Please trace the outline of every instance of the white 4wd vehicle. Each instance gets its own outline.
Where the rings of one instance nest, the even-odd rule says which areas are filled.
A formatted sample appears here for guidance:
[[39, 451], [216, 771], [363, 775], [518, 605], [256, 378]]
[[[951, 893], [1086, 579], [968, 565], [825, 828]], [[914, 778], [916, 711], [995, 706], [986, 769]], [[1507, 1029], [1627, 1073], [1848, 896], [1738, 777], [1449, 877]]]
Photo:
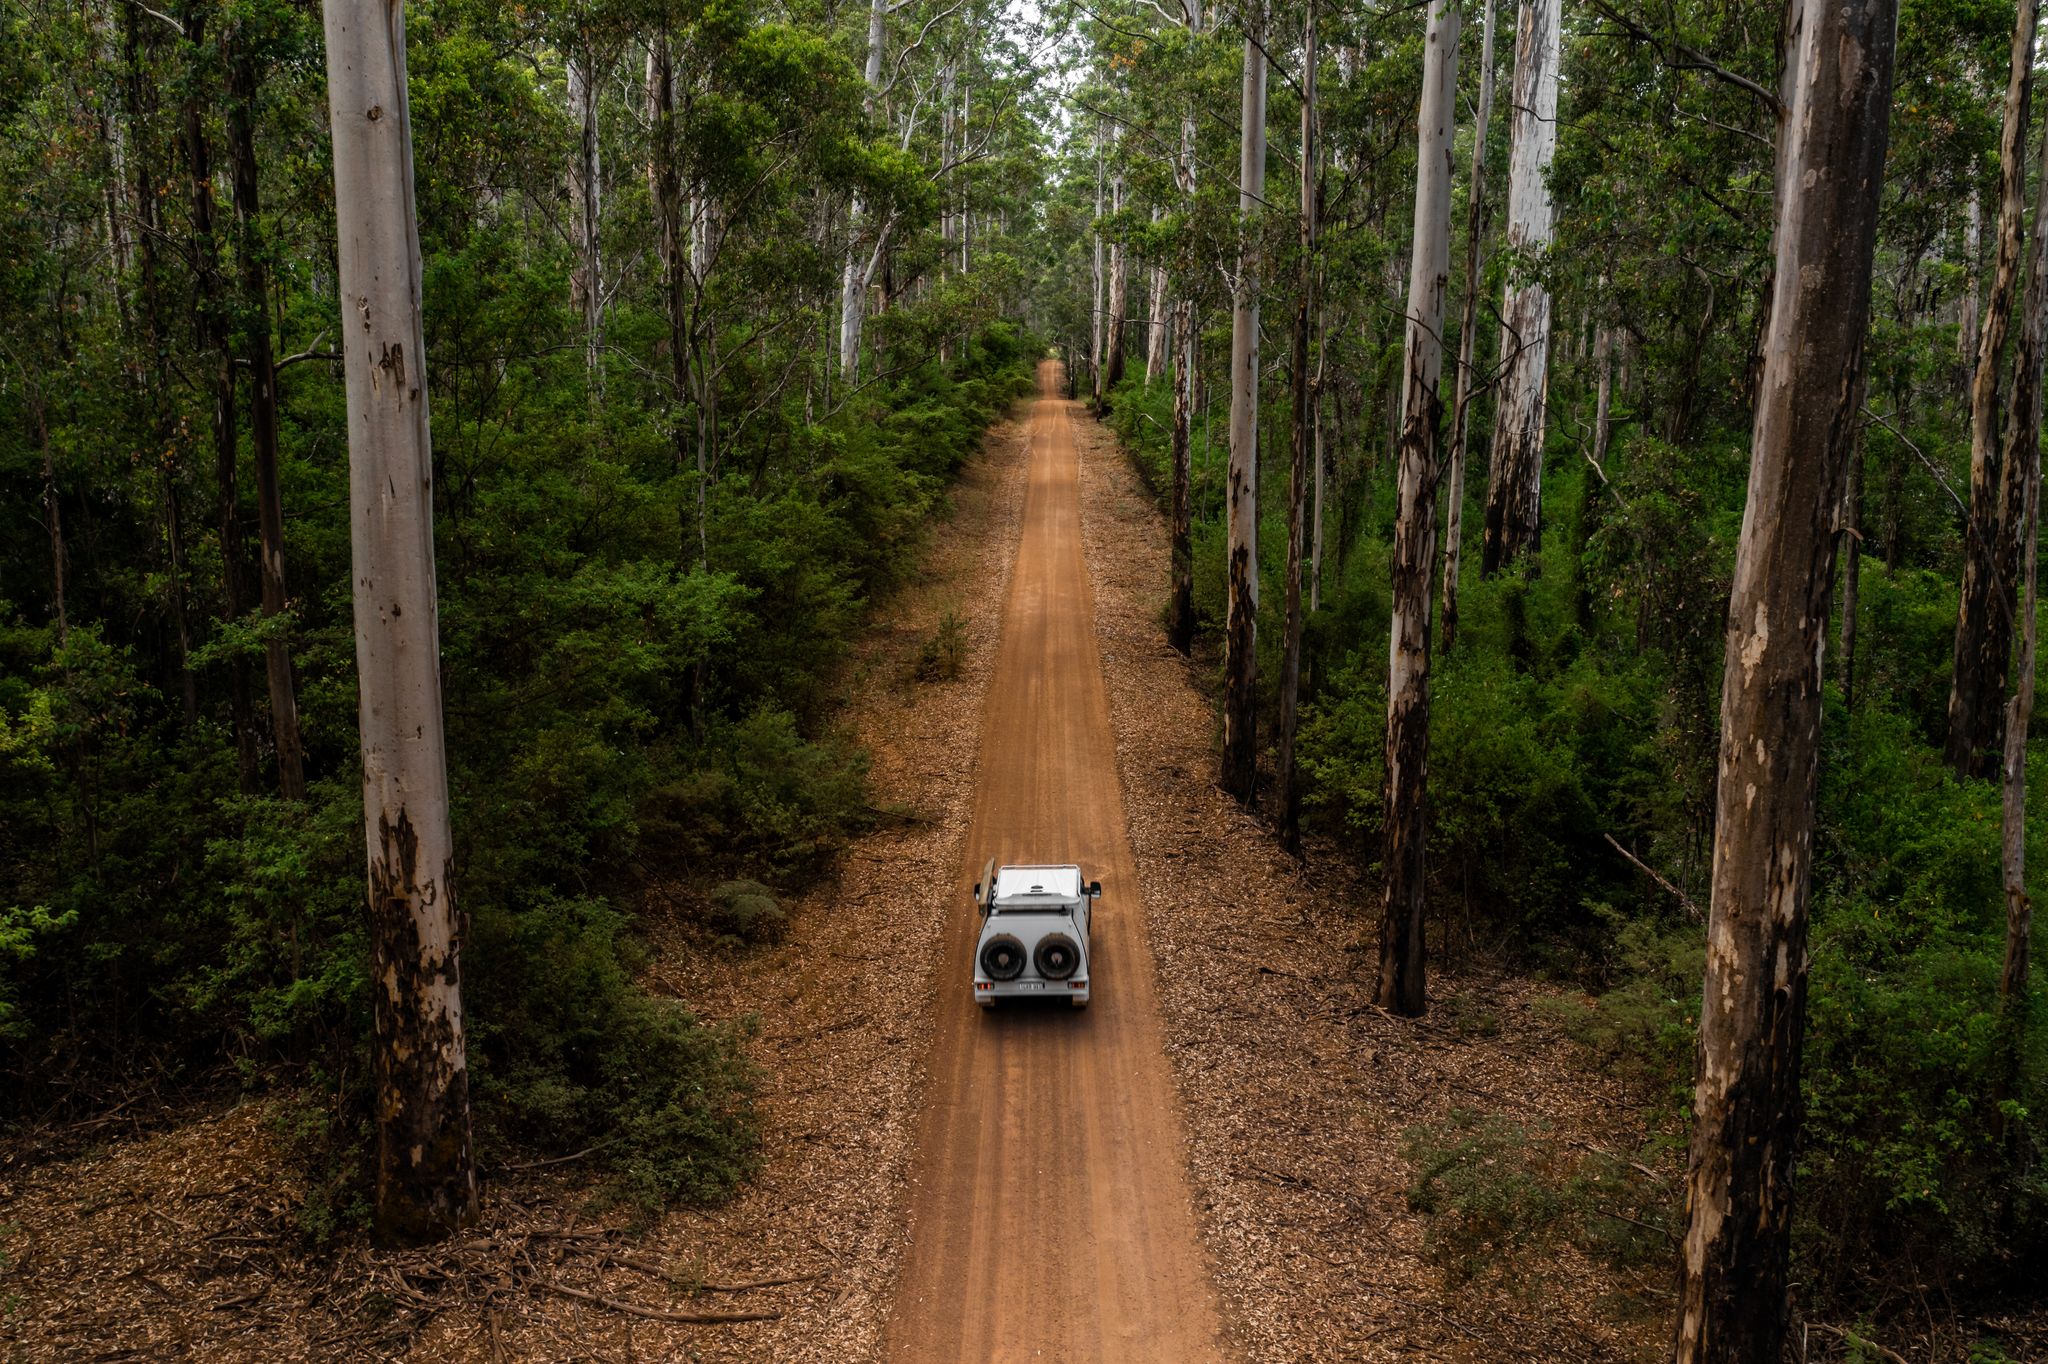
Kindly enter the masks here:
[[1089, 933], [1094, 901], [1101, 896], [1101, 882], [1085, 882], [1077, 865], [1033, 865], [996, 867], [991, 858], [973, 892], [982, 922], [976, 949], [973, 986], [976, 1002], [987, 1009], [1003, 998], [1068, 998], [1074, 1008], [1086, 1007], [1090, 997]]

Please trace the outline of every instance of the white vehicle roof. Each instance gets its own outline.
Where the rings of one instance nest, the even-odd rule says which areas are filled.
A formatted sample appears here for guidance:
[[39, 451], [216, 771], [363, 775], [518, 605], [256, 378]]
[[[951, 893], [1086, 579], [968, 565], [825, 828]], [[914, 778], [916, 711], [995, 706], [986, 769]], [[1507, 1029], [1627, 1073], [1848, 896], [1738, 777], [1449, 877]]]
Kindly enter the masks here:
[[1001, 867], [997, 872], [994, 898], [999, 902], [1015, 898], [1044, 899], [1050, 901], [1070, 901], [1079, 899], [1082, 893], [1081, 870], [1077, 865], [1025, 865]]

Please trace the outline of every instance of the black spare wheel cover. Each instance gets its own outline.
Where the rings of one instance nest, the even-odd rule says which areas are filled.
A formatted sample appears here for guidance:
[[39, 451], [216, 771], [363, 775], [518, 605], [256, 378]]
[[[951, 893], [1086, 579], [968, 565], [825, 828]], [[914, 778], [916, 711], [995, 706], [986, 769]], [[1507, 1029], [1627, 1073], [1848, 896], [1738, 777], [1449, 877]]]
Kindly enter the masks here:
[[1012, 981], [1021, 974], [1028, 957], [1021, 942], [1014, 935], [998, 934], [987, 941], [981, 949], [980, 962], [984, 973], [994, 981]]
[[1042, 938], [1037, 944], [1035, 956], [1038, 972], [1044, 978], [1050, 980], [1065, 980], [1074, 974], [1080, 962], [1079, 949], [1072, 939], [1062, 933], [1051, 933]]

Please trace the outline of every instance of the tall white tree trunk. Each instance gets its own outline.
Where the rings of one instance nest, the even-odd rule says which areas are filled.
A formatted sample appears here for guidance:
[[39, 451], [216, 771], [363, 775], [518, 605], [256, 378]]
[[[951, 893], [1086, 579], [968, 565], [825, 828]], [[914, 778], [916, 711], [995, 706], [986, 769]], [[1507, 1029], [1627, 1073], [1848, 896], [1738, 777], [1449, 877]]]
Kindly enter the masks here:
[[1102, 130], [1098, 127], [1095, 140], [1096, 174], [1094, 217], [1096, 225], [1092, 229], [1092, 278], [1090, 379], [1092, 405], [1099, 410], [1103, 392], [1102, 367], [1104, 357], [1105, 303], [1104, 241], [1099, 226], [1104, 210], [1105, 169]]
[[[1192, 459], [1191, 421], [1195, 393], [1196, 333], [1195, 302], [1192, 288], [1184, 286], [1172, 307], [1174, 366], [1171, 440], [1172, 458], [1172, 491], [1170, 513], [1170, 589], [1167, 632], [1171, 646], [1184, 655], [1190, 654], [1195, 628], [1193, 600], [1191, 531]], [[1192, 112], [1183, 114], [1181, 146], [1174, 166], [1176, 185], [1184, 209], [1191, 206], [1195, 184], [1195, 134]], [[1190, 32], [1199, 34], [1201, 21], [1198, 0], [1188, 0]]]
[[954, 239], [955, 175], [953, 164], [955, 153], [955, 107], [956, 63], [948, 63], [942, 72], [939, 102], [941, 118], [939, 147], [940, 167], [945, 168], [940, 187], [940, 207], [939, 212], [940, 246], [938, 257], [939, 274], [942, 279], [957, 263], [952, 248]]
[[1494, 48], [1495, 0], [1485, 0], [1482, 16], [1481, 73], [1468, 180], [1468, 201], [1464, 296], [1451, 438], [1448, 445], [1449, 463], [1442, 600], [1442, 647], [1447, 653], [1453, 648], [1457, 627], [1468, 420], [1472, 386], [1484, 224], [1484, 161], [1494, 90]]
[[[963, 179], [963, 185], [960, 221], [960, 250], [959, 263], [962, 274], [968, 273], [971, 267], [971, 256], [973, 229], [973, 216], [971, 204], [967, 197], [972, 185]], [[960, 133], [963, 144], [968, 136], [968, 130], [971, 126], [971, 85], [963, 85], [961, 94]]]
[[[1258, 328], [1261, 261], [1252, 220], [1262, 207], [1266, 152], [1266, 65], [1258, 34], [1245, 41], [1241, 100], [1240, 217], [1242, 221], [1233, 304], [1227, 505], [1228, 574], [1226, 619], [1223, 787], [1242, 803], [1251, 804], [1256, 788], [1256, 630], [1259, 588], [1257, 563], [1259, 366]], [[1263, 30], [1263, 14], [1249, 20]]]
[[[1147, 330], [1145, 381], [1148, 388], [1154, 383], [1164, 368], [1168, 326], [1167, 275], [1163, 266], [1155, 265], [1148, 271], [1147, 284], [1149, 319]], [[1156, 224], [1163, 212], [1156, 203], [1151, 210], [1151, 221]]]
[[[864, 256], [862, 248], [864, 207], [860, 194], [854, 194], [849, 202], [846, 256], [842, 277], [840, 323], [839, 358], [842, 375], [850, 381], [857, 372], [866, 298], [876, 254]], [[864, 72], [866, 85], [865, 108], [871, 118], [880, 84], [889, 0], [871, 0], [867, 52]]]
[[1773, 292], [1753, 424], [1751, 468], [1727, 614], [1712, 879], [1674, 1344], [1673, 1364], [1739, 1364], [1783, 1358], [1788, 1326], [1788, 1276], [1807, 971], [1807, 915], [1821, 720], [1823, 657], [1839, 508], [1862, 406], [1872, 267], [1885, 160], [1897, 21], [1896, 0], [1796, 0], [1788, 7], [1776, 170]]
[[1418, 161], [1404, 354], [1404, 398], [1398, 461], [1398, 506], [1390, 581], [1392, 592], [1385, 767], [1384, 892], [1376, 1002], [1389, 1011], [1414, 1016], [1426, 1011], [1423, 918], [1426, 896], [1424, 801], [1429, 738], [1430, 586], [1435, 557], [1435, 504], [1441, 424], [1442, 327], [1450, 257], [1450, 207], [1459, 15], [1455, 0], [1431, 0], [1418, 122]]
[[[1501, 351], [1506, 366], [1496, 411], [1482, 552], [1482, 572], [1491, 575], [1509, 566], [1519, 554], [1537, 549], [1552, 302], [1539, 281], [1511, 278], [1506, 293]], [[1512, 102], [1513, 106], [1507, 234], [1509, 251], [1539, 253], [1548, 248], [1553, 233], [1553, 206], [1547, 180], [1556, 142], [1560, 0], [1520, 0]]]
[[478, 1206], [471, 1142], [443, 726], [432, 520], [432, 468], [402, 0], [326, 0], [324, 18], [338, 226], [337, 240], [351, 479], [354, 610], [371, 933], [377, 1126], [375, 1213], [379, 1237], [396, 1244], [437, 1238], [474, 1220]]
[[[1125, 370], [1128, 331], [1129, 293], [1128, 253], [1120, 234], [1111, 244], [1110, 255], [1107, 328], [1108, 333], [1104, 380], [1104, 395], [1121, 381]], [[1110, 209], [1112, 215], [1121, 213], [1126, 186], [1125, 173], [1119, 168], [1112, 177]]]

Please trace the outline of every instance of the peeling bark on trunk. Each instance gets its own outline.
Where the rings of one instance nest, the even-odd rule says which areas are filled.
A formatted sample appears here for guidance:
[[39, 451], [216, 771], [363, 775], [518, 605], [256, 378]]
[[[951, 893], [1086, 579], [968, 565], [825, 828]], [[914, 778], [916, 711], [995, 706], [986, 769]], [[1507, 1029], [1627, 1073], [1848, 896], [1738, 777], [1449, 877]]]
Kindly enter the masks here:
[[[212, 164], [204, 124], [199, 82], [190, 82], [181, 107], [181, 132], [186, 152], [194, 261], [194, 311], [201, 342], [212, 363], [213, 426], [217, 485], [217, 517], [222, 556], [222, 611], [225, 621], [237, 621], [242, 611], [243, 546], [237, 494], [236, 384], [224, 286], [213, 220]], [[239, 654], [228, 660], [232, 725], [236, 742], [239, 788], [247, 795], [259, 789], [258, 761], [248, 665]], [[184, 36], [194, 50], [203, 46], [206, 12], [190, 3], [184, 9]]]
[[415, 211], [402, 4], [363, 0], [326, 0], [324, 15], [339, 231], [337, 237], [350, 453], [355, 636], [358, 662], [375, 1028], [373, 1048], [378, 1136], [375, 1187], [375, 1232], [388, 1245], [439, 1239], [474, 1220], [478, 1205], [471, 1141], [459, 967], [461, 927], [453, 895], [432, 529], [432, 463], [421, 307], [421, 261]]
[[1494, 91], [1494, 50], [1495, 0], [1485, 0], [1482, 16], [1481, 71], [1468, 184], [1467, 237], [1465, 259], [1465, 293], [1461, 311], [1460, 342], [1451, 438], [1448, 446], [1449, 480], [1446, 507], [1441, 647], [1447, 655], [1453, 648], [1457, 631], [1468, 428], [1485, 221], [1484, 162]]
[[1174, 304], [1173, 321], [1177, 373], [1173, 376], [1172, 483], [1170, 518], [1171, 587], [1167, 630], [1170, 645], [1184, 656], [1190, 653], [1195, 627], [1193, 599], [1191, 528], [1191, 411], [1193, 403], [1195, 355], [1194, 303], [1183, 298]]
[[1092, 329], [1090, 363], [1091, 407], [1099, 413], [1104, 389], [1102, 374], [1105, 351], [1105, 302], [1104, 242], [1099, 226], [1104, 210], [1105, 169], [1103, 155], [1103, 136], [1099, 127], [1096, 136], [1096, 177], [1092, 242], [1092, 284], [1091, 319]]
[[[1171, 645], [1184, 656], [1190, 654], [1195, 630], [1192, 575], [1191, 519], [1192, 412], [1195, 405], [1197, 342], [1195, 303], [1191, 288], [1184, 286], [1172, 309], [1172, 346], [1175, 370], [1171, 444], [1173, 485], [1170, 534], [1171, 584], [1167, 631]], [[1176, 184], [1184, 208], [1191, 206], [1195, 185], [1195, 131], [1193, 114], [1182, 114], [1181, 143], [1174, 169]], [[1186, 0], [1189, 33], [1199, 35], [1202, 24], [1200, 0]]]
[[1850, 461], [1840, 523], [1843, 533], [1842, 553], [1844, 557], [1842, 603], [1839, 643], [1843, 658], [1842, 677], [1844, 707], [1853, 710], [1855, 698], [1857, 630], [1860, 605], [1860, 568], [1864, 501], [1865, 423], [1859, 422]]
[[1998, 442], [1999, 381], [2021, 261], [2026, 137], [2039, 6], [2036, 0], [2018, 0], [2000, 148], [2001, 191], [1992, 286], [1984, 309], [1971, 394], [1971, 476], [1964, 570], [1954, 648], [1945, 760], [1959, 776], [1989, 777], [1994, 770], [2000, 720], [1999, 703], [2010, 658], [2014, 540], [2014, 488], [2004, 466]]
[[[963, 177], [962, 200], [960, 218], [960, 269], [963, 274], [969, 273], [971, 266], [971, 254], [973, 235], [973, 212], [969, 198], [972, 184]], [[962, 98], [960, 119], [961, 137], [966, 139], [971, 123], [971, 85], [964, 85], [962, 91]]]
[[1429, 740], [1431, 575], [1435, 564], [1435, 505], [1443, 405], [1441, 400], [1442, 328], [1450, 258], [1449, 230], [1459, 13], [1452, 0], [1433, 0], [1429, 14], [1418, 125], [1418, 160], [1404, 358], [1404, 403], [1398, 459], [1398, 507], [1390, 575], [1392, 605], [1385, 754], [1384, 892], [1376, 1002], [1391, 1012], [1415, 1017], [1426, 1011], [1424, 916], [1426, 901], [1426, 765]]
[[[1508, 568], [1521, 554], [1534, 552], [1540, 545], [1540, 502], [1552, 302], [1543, 284], [1527, 279], [1508, 282], [1501, 347], [1505, 370], [1496, 411], [1482, 547], [1482, 573], [1489, 576]], [[1510, 251], [1545, 252], [1553, 231], [1553, 208], [1547, 178], [1555, 147], [1560, 30], [1560, 0], [1522, 0], [1519, 12], [1514, 83], [1507, 240]]]
[[1257, 760], [1256, 723], [1257, 674], [1256, 635], [1258, 600], [1257, 530], [1258, 507], [1258, 377], [1259, 259], [1255, 232], [1249, 224], [1261, 205], [1265, 171], [1266, 70], [1263, 49], [1250, 35], [1244, 45], [1241, 103], [1240, 240], [1233, 308], [1227, 502], [1227, 596], [1225, 656], [1224, 746], [1221, 777], [1224, 789], [1247, 807], [1255, 800]]
[[1292, 422], [1291, 426], [1285, 614], [1280, 678], [1278, 751], [1279, 827], [1283, 846], [1298, 854], [1300, 798], [1295, 746], [1299, 702], [1306, 500], [1316, 399], [1310, 374], [1311, 321], [1314, 309], [1318, 203], [1316, 125], [1317, 12], [1315, 0], [1307, 0], [1304, 21], [1297, 285], [1291, 351]]
[[[1107, 344], [1103, 390], [1103, 398], [1123, 379], [1126, 363], [1129, 298], [1128, 254], [1121, 238], [1111, 242], [1108, 291]], [[1112, 215], [1122, 212], [1126, 178], [1120, 169], [1112, 178], [1110, 210]]]
[[[1165, 369], [1170, 306], [1167, 295], [1167, 276], [1164, 267], [1154, 265], [1149, 272], [1147, 285], [1149, 316], [1147, 332], [1145, 382], [1149, 388]], [[1156, 204], [1151, 211], [1151, 219], [1155, 224], [1163, 214]]]
[[[257, 77], [242, 34], [231, 35], [228, 120], [233, 201], [239, 232], [238, 248], [246, 357], [250, 369], [252, 447], [258, 494], [260, 599], [264, 619], [274, 622], [288, 610], [284, 555], [279, 460], [277, 381], [267, 302], [268, 284], [257, 227], [260, 207], [254, 128]], [[282, 627], [274, 627], [265, 642], [266, 674], [280, 794], [288, 800], [303, 799], [306, 790], [302, 743], [288, 639]]]
[[1896, 0], [1796, 0], [1790, 9], [1777, 157], [1774, 298], [1753, 430], [1752, 462], [1727, 622], [1712, 884], [1674, 1356], [1675, 1364], [1778, 1360], [1786, 1343], [1792, 1186], [1800, 1113], [1800, 1059], [1807, 987], [1807, 911], [1821, 706], [1822, 652], [1832, 587], [1835, 524], [1861, 409], [1872, 265], [1886, 148], [1897, 15]]
[[600, 73], [587, 39], [568, 63], [568, 95], [571, 113], [579, 134], [571, 185], [578, 241], [578, 263], [571, 280], [572, 301], [582, 314], [586, 337], [586, 368], [595, 392], [602, 392], [603, 302], [601, 241], [602, 191], [598, 113]]
[[1313, 430], [1313, 530], [1310, 557], [1309, 582], [1310, 614], [1320, 611], [1320, 588], [1324, 558], [1326, 467], [1322, 426], [1318, 409]]
[[[881, 241], [863, 264], [861, 248], [864, 205], [857, 192], [849, 203], [846, 259], [842, 275], [839, 360], [842, 376], [850, 382], [857, 374], [867, 290], [872, 280], [874, 264], [881, 253]], [[864, 111], [872, 119], [877, 95], [881, 87], [881, 73], [889, 0], [871, 0], [864, 78], [866, 87]]]
[[1958, 361], [1965, 373], [1974, 365], [1979, 341], [1980, 317], [1980, 291], [1979, 260], [1981, 252], [1982, 207], [1980, 191], [1973, 185], [1966, 207], [1964, 238], [1964, 288], [1959, 302]]
[[700, 567], [706, 558], [706, 497], [715, 432], [715, 404], [701, 347], [707, 327], [704, 319], [693, 317], [696, 296], [701, 289], [702, 247], [706, 215], [703, 205], [693, 198], [685, 203], [675, 142], [676, 75], [666, 38], [659, 38], [650, 50], [648, 69], [649, 116], [653, 135], [649, 167], [669, 335], [670, 384], [676, 408], [689, 403], [694, 415], [687, 431], [679, 415], [672, 424], [673, 459], [678, 470], [688, 463], [695, 471], [692, 553]]
[[2035, 692], [2037, 647], [2039, 504], [2041, 472], [2040, 432], [2043, 412], [2043, 365], [2048, 356], [2048, 229], [2048, 136], [2043, 137], [2034, 213], [2036, 229], [2028, 251], [2028, 274], [2012, 377], [2012, 401], [2007, 421], [2005, 463], [2017, 488], [2018, 506], [2014, 512], [2023, 546], [2020, 568], [2020, 651], [2018, 675], [2005, 709], [2006, 728], [2002, 767], [2002, 867], [2007, 920], [2007, 939], [2001, 982], [2001, 997], [2014, 1004], [2027, 996], [2032, 908], [2025, 884], [2026, 749]]

